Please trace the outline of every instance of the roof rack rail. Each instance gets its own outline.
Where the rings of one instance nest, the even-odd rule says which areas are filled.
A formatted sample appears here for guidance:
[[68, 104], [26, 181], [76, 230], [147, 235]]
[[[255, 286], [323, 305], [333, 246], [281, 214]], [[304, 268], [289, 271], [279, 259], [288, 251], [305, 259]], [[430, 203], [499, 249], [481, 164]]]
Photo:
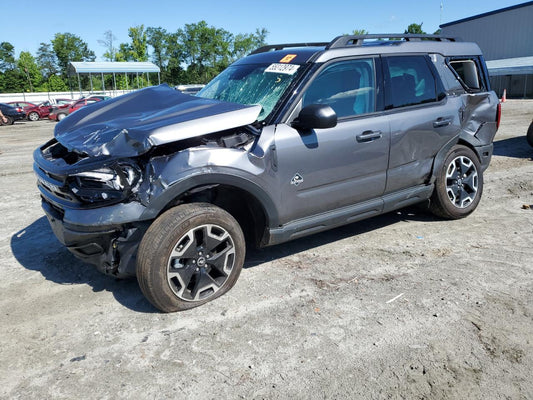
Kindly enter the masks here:
[[326, 49], [339, 48], [353, 46], [359, 46], [363, 45], [364, 41], [368, 39], [382, 39], [395, 40], [400, 39], [406, 41], [419, 41], [423, 40], [444, 41], [451, 42], [460, 41], [459, 38], [436, 35], [420, 34], [368, 34], [364, 35], [347, 35], [339, 36], [332, 40], [326, 47]]
[[262, 53], [274, 50], [282, 50], [287, 48], [302, 47], [323, 47], [328, 45], [328, 42], [310, 42], [306, 43], [295, 43], [281, 44], [269, 45], [263, 46], [257, 49], [250, 53], [250, 55]]

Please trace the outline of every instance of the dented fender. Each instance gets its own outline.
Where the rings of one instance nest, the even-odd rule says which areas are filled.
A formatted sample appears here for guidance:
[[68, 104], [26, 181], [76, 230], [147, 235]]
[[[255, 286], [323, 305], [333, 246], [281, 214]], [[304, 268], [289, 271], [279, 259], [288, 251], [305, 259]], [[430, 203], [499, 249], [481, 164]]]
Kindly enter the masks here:
[[139, 191], [140, 201], [147, 206], [141, 218], [144, 220], [156, 218], [164, 209], [178, 197], [199, 186], [220, 185], [226, 185], [235, 187], [247, 192], [257, 199], [265, 211], [270, 226], [277, 224], [278, 218], [278, 211], [274, 201], [269, 194], [268, 183], [264, 177], [272, 166], [269, 157], [258, 158], [250, 153], [248, 149], [216, 148], [204, 146], [182, 150], [171, 155], [152, 158], [145, 169], [145, 177]]

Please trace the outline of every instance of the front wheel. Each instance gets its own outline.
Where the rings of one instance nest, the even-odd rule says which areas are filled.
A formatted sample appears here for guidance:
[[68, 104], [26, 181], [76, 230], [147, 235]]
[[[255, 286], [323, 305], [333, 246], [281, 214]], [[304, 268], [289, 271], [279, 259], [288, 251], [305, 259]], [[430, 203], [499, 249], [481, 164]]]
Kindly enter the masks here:
[[457, 219], [465, 217], [474, 211], [479, 203], [483, 189], [483, 177], [481, 167], [477, 156], [472, 150], [462, 145], [455, 145], [448, 153], [444, 163], [437, 175], [434, 192], [431, 198], [430, 209], [435, 215], [450, 219]]
[[57, 121], [60, 121], [66, 117], [67, 115], [63, 113], [59, 113], [58, 115], [57, 113]]
[[205, 203], [194, 203], [177, 206], [165, 212], [153, 222], [140, 243], [137, 260], [137, 278], [142, 292], [155, 307], [164, 312], [173, 312], [197, 307], [222, 295], [234, 286], [241, 272], [245, 255], [245, 241], [241, 228], [233, 217], [221, 208]]

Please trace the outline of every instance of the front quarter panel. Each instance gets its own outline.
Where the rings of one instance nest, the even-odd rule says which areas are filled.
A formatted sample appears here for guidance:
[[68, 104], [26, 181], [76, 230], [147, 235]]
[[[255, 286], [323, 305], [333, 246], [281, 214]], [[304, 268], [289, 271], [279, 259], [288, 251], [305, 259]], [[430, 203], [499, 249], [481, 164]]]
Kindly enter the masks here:
[[[145, 172], [146, 176], [142, 186], [139, 191], [142, 203], [148, 205], [141, 219], [152, 219], [156, 217], [171, 203], [186, 192], [199, 186], [220, 185], [234, 186], [251, 194], [261, 203], [266, 213], [269, 225], [278, 223], [278, 210], [276, 204], [279, 204], [273, 170], [275, 163], [272, 152], [268, 146], [268, 141], [259, 140], [253, 145], [249, 145], [244, 148], [225, 148], [213, 146], [202, 146], [186, 149], [170, 155], [151, 158]], [[268, 135], [268, 131], [274, 127], [266, 127], [261, 135]]]

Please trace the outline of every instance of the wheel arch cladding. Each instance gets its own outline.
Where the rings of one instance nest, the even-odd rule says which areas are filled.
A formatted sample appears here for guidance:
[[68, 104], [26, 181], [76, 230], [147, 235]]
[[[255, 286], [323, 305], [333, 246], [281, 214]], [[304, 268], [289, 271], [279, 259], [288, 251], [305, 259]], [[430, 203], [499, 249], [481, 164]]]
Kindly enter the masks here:
[[[266, 227], [278, 225], [278, 211], [273, 201], [265, 190], [256, 184], [245, 178], [221, 173], [192, 175], [185, 180], [177, 182], [165, 187], [161, 187], [151, 193], [152, 197], [147, 208], [143, 214], [142, 219], [154, 219], [170, 208], [179, 204], [197, 202], [207, 202], [218, 206], [230, 213], [243, 227], [246, 234], [251, 232], [245, 228], [251, 224], [254, 226], [254, 240], [260, 240]], [[244, 202], [245, 207], [241, 207]]]

